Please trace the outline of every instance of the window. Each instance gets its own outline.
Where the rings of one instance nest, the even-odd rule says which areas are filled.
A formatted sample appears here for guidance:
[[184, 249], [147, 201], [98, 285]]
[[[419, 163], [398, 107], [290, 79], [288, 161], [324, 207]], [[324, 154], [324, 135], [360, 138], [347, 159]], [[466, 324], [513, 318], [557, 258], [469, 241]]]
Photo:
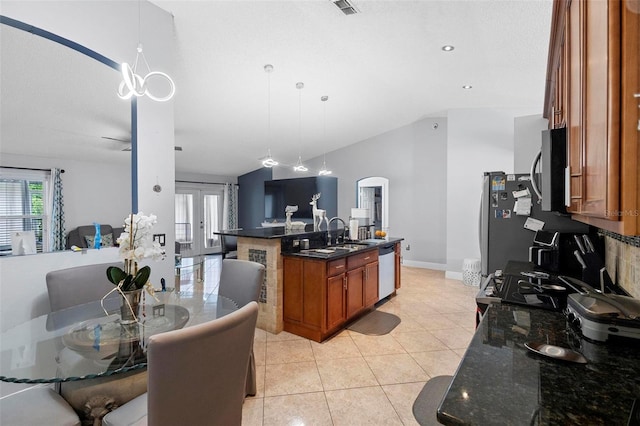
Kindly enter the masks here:
[[10, 169], [11, 168], [0, 168], [0, 252], [8, 255], [11, 251], [12, 234], [21, 231], [35, 231], [37, 252], [48, 251], [47, 236], [47, 219], [48, 191], [50, 175], [48, 171]]

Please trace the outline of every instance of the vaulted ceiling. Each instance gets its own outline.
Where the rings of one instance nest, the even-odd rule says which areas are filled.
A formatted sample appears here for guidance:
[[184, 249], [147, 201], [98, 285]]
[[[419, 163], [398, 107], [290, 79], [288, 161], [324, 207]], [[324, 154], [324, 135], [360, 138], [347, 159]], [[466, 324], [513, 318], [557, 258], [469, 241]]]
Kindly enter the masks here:
[[[281, 163], [294, 164], [299, 155], [305, 160], [434, 115], [440, 115], [453, 108], [532, 108], [542, 112], [552, 0], [384, 1], [352, 0], [359, 13], [345, 16], [330, 0], [286, 1], [155, 1], [156, 5], [173, 14], [176, 45], [176, 62], [173, 74], [177, 89], [175, 100], [175, 139], [184, 151], [176, 153], [176, 170], [234, 176], [257, 169], [268, 148]], [[52, 128], [55, 134], [65, 134], [81, 146], [83, 138], [102, 150], [98, 155], [120, 156], [126, 143], [102, 138], [127, 139], [127, 109], [97, 104], [102, 95], [88, 94], [93, 88], [81, 86], [75, 94], [80, 99], [56, 106], [56, 117], [83, 114], [83, 128], [66, 129], [64, 120], [52, 120], [45, 107], [40, 119], [31, 115], [28, 121], [40, 128]], [[3, 113], [21, 103], [12, 119], [20, 121], [21, 114], [34, 114], [28, 92], [8, 91], [5, 78], [20, 76], [23, 80], [35, 82], [29, 86], [41, 96], [68, 89], [54, 83], [36, 87], [35, 81], [44, 75], [41, 65], [12, 70], [7, 59], [6, 28], [2, 32], [2, 83]], [[104, 92], [113, 95], [120, 78], [115, 72]], [[267, 75], [263, 65], [272, 63], [274, 71]], [[34, 44], [28, 53], [36, 57], [40, 52]], [[454, 45], [454, 51], [443, 51], [443, 45]], [[95, 73], [95, 63], [82, 73]], [[304, 89], [296, 89], [296, 82], [304, 82]], [[113, 117], [104, 116], [104, 111], [114, 111]], [[319, 99], [328, 95], [327, 103]]]

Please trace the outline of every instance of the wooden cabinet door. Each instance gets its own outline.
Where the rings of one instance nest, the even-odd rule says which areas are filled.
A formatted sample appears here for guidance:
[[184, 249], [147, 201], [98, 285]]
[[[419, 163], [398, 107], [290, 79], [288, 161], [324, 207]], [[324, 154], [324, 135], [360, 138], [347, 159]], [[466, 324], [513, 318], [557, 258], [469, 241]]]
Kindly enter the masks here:
[[566, 14], [565, 27], [565, 43], [566, 67], [567, 71], [566, 82], [568, 88], [567, 105], [568, 162], [570, 175], [570, 204], [567, 210], [573, 213], [580, 213], [582, 209], [583, 189], [583, 176], [582, 161], [583, 151], [582, 146], [583, 134], [582, 119], [583, 107], [582, 102], [583, 86], [582, 63], [584, 39], [582, 35], [581, 17], [582, 13], [582, 2], [575, 1], [570, 3], [570, 8]]
[[618, 220], [608, 212], [619, 210], [620, 168], [620, 147], [619, 128], [620, 104], [620, 0], [593, 1], [571, 1], [566, 18], [566, 35], [565, 45], [567, 50], [568, 116], [570, 185], [570, 212], [593, 217]]
[[615, 216], [611, 217], [608, 212], [619, 209], [620, 153], [619, 125], [620, 107], [620, 0], [608, 1], [595, 1], [579, 2], [584, 9], [584, 51], [583, 64], [584, 74], [583, 159], [583, 186], [582, 214], [616, 220]]
[[364, 284], [364, 306], [369, 307], [373, 305], [378, 302], [379, 290], [379, 262], [373, 262], [366, 265], [365, 264]]
[[326, 330], [330, 330], [344, 323], [346, 319], [345, 309], [346, 303], [345, 297], [346, 291], [346, 276], [345, 273], [327, 278], [327, 296], [326, 307], [327, 311], [326, 320]]
[[364, 280], [365, 270], [363, 266], [346, 272], [346, 315], [347, 319], [350, 318], [364, 308]]
[[303, 260], [294, 258], [284, 258], [283, 263], [283, 319], [286, 321], [302, 322], [303, 318]]
[[622, 78], [621, 85], [621, 139], [622, 143], [621, 152], [621, 210], [620, 214], [625, 226], [622, 233], [626, 235], [636, 235], [640, 234], [640, 133], [640, 0], [623, 0], [621, 23], [622, 32], [621, 57]]

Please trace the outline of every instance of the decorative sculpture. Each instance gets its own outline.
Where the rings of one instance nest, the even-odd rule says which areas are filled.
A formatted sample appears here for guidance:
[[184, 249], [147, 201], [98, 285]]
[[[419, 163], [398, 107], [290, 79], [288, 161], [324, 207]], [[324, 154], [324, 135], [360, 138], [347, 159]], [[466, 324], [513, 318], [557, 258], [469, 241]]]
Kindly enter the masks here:
[[296, 204], [295, 206], [287, 205], [285, 209], [286, 220], [285, 223], [285, 231], [298, 230], [304, 230], [306, 225], [304, 222], [298, 221], [292, 222], [291, 220], [292, 214], [298, 210], [298, 206]]
[[317, 209], [317, 201], [320, 197], [322, 193], [318, 193], [312, 196], [312, 200], [309, 204], [313, 206], [312, 207], [314, 223], [314, 230], [317, 231], [319, 230], [323, 220], [326, 222], [328, 231], [329, 227], [329, 221], [326, 215], [326, 211], [322, 209]]

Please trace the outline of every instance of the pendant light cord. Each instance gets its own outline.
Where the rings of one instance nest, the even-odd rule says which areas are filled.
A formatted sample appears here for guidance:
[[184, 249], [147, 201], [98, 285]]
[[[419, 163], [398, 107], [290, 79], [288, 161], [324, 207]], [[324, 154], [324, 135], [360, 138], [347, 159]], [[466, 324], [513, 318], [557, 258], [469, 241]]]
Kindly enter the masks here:
[[270, 84], [271, 77], [271, 73], [267, 71], [268, 79], [268, 144], [270, 147], [271, 141], [271, 82]]
[[299, 143], [299, 158], [301, 158], [302, 138], [301, 127], [301, 122], [302, 118], [301, 113], [301, 92], [302, 88], [299, 88]]

